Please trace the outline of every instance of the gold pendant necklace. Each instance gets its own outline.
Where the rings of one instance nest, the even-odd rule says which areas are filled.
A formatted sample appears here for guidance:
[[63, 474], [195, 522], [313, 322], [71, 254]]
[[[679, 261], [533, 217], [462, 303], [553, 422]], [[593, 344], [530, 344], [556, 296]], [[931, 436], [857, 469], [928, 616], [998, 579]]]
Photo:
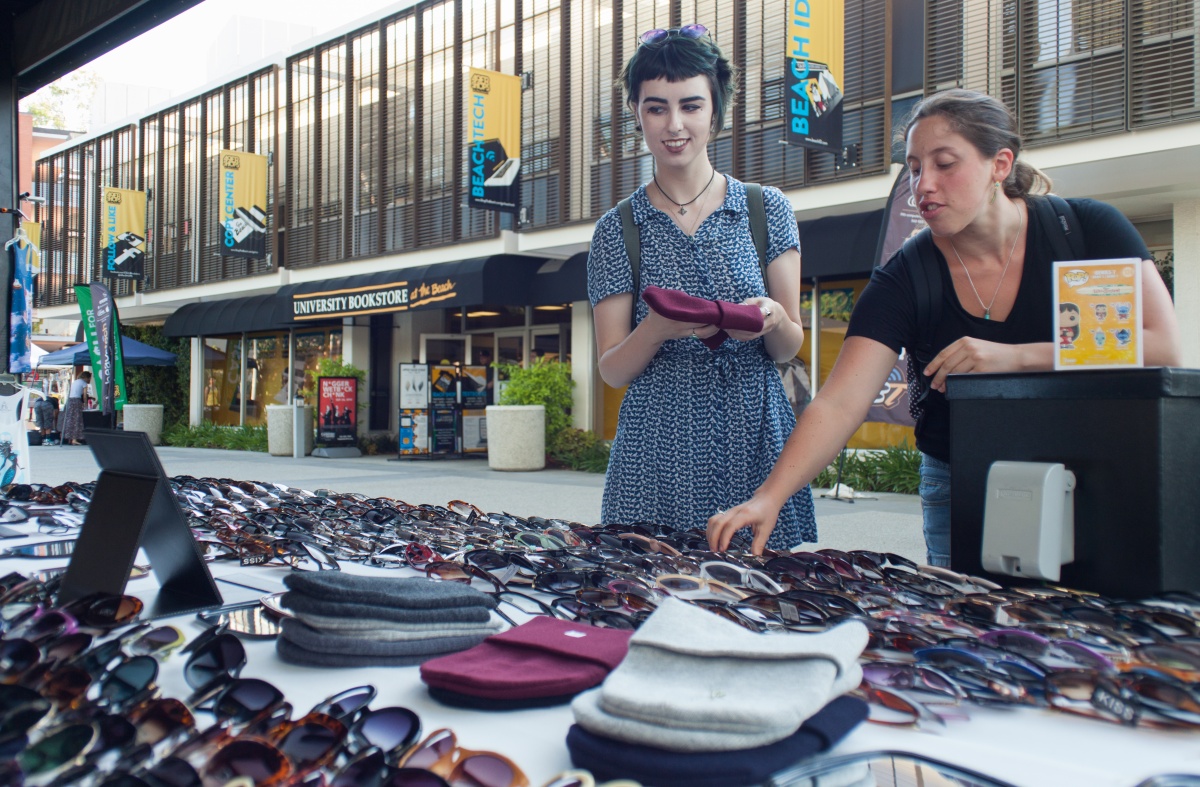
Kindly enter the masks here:
[[1003, 270], [990, 302], [985, 305], [981, 298], [970, 274], [951, 238], [949, 242], [968, 279], [970, 285], [979, 302], [980, 306], [984, 308], [984, 320], [991, 320], [990, 313], [1011, 263], [1023, 226], [1024, 217], [1019, 208], [1013, 203], [1018, 212], [1018, 230], [1016, 234]]

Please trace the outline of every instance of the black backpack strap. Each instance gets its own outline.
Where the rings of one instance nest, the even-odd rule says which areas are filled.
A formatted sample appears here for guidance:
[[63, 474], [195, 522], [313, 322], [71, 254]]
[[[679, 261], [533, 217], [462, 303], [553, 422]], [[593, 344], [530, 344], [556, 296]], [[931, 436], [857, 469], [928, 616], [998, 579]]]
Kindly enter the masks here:
[[1037, 214], [1049, 240], [1054, 260], [1077, 260], [1086, 258], [1086, 247], [1081, 227], [1074, 211], [1066, 200], [1055, 195], [1048, 194], [1043, 196], [1031, 196], [1027, 202]]
[[925, 228], [915, 236], [906, 240], [897, 254], [897, 258], [904, 263], [915, 297], [915, 326], [916, 334], [912, 346], [908, 347], [907, 370], [910, 410], [914, 419], [920, 419], [922, 411], [922, 403], [930, 391], [925, 376], [920, 372], [934, 357], [933, 343], [936, 327], [940, 321], [943, 305], [943, 283], [930, 230]]
[[632, 290], [633, 298], [631, 316], [631, 330], [637, 327], [637, 310], [636, 303], [640, 296], [640, 231], [633, 218], [632, 197], [627, 197], [618, 203], [618, 207], [622, 223], [622, 230], [624, 242], [631, 268], [633, 286]]
[[935, 330], [940, 321], [943, 302], [943, 284], [930, 229], [925, 228], [915, 236], [905, 241], [899, 252], [911, 282], [916, 300], [916, 324], [917, 336], [915, 346], [909, 349], [923, 365], [933, 359], [932, 347]]
[[750, 226], [754, 244], [757, 252], [765, 290], [767, 287], [767, 279], [768, 229], [765, 208], [765, 202], [762, 185], [758, 183], [745, 183], [747, 197]]

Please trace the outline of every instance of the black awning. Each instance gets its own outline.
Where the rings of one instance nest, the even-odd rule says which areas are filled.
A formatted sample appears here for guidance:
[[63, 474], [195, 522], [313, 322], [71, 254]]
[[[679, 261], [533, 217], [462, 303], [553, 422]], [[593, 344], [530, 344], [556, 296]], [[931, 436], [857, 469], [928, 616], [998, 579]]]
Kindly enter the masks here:
[[478, 305], [485, 304], [519, 306], [527, 305], [531, 281], [546, 259], [513, 255], [495, 255], [487, 257], [383, 271], [286, 286], [279, 290], [280, 318], [292, 324], [306, 323], [315, 320], [378, 313]]
[[869, 276], [875, 266], [875, 258], [884, 212], [882, 208], [869, 212], [821, 218], [799, 223], [802, 257], [802, 274], [805, 279]]
[[535, 306], [555, 305], [587, 300], [587, 252], [580, 252], [565, 260], [548, 260], [543, 263], [533, 277], [529, 285], [526, 305]]
[[177, 310], [165, 320], [163, 334], [170, 337], [213, 336], [282, 329], [289, 327], [285, 319], [280, 319], [278, 310], [279, 296], [274, 294], [187, 304]]

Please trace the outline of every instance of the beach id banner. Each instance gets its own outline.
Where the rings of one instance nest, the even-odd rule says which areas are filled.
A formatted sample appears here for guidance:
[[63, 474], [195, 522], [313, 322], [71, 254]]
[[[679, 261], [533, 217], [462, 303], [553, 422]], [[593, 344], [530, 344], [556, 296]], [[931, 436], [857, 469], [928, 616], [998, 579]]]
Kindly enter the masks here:
[[144, 276], [144, 266], [146, 231], [146, 192], [115, 188], [104, 188], [102, 195], [102, 235], [105, 244], [103, 253], [105, 277], [109, 278], [142, 280]]
[[840, 154], [842, 150], [842, 135], [844, 60], [844, 0], [808, 0], [788, 4], [787, 35], [785, 58], [787, 122], [787, 142], [792, 145], [822, 150]]
[[221, 168], [219, 222], [223, 230], [221, 238], [223, 255], [252, 259], [265, 259], [267, 255], [266, 235], [267, 231], [267, 156], [231, 150], [220, 150]]
[[518, 213], [520, 198], [521, 134], [521, 77], [471, 67], [469, 75], [468, 107], [466, 114], [466, 136], [468, 140], [469, 194], [469, 207]]
[[1059, 261], [1054, 263], [1054, 302], [1055, 369], [1131, 368], [1143, 366], [1143, 348], [1141, 294], [1141, 260], [1133, 258], [1087, 261]]

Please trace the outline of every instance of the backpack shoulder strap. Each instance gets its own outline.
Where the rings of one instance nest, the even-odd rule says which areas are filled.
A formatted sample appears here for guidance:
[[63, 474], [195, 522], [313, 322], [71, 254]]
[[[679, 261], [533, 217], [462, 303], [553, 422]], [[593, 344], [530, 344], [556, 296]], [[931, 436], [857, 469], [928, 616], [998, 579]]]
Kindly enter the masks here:
[[1076, 260], [1086, 258], [1086, 248], [1080, 224], [1074, 210], [1066, 200], [1056, 195], [1049, 194], [1030, 198], [1029, 203], [1037, 213], [1051, 245], [1054, 260]]
[[932, 345], [935, 329], [940, 320], [943, 301], [942, 279], [936, 257], [931, 231], [926, 228], [915, 236], [905, 241], [899, 252], [904, 262], [916, 299], [917, 345], [911, 349], [921, 363], [927, 363], [933, 359]]
[[762, 185], [758, 183], [745, 183], [747, 197], [750, 226], [755, 247], [758, 255], [760, 267], [765, 288], [767, 282], [766, 273], [768, 262], [767, 258], [768, 250], [768, 229], [765, 208], [765, 202]]
[[632, 288], [633, 300], [631, 315], [631, 330], [637, 326], [637, 301], [640, 296], [640, 231], [633, 218], [632, 197], [626, 197], [617, 204], [621, 218], [624, 243], [631, 266], [633, 289]]

